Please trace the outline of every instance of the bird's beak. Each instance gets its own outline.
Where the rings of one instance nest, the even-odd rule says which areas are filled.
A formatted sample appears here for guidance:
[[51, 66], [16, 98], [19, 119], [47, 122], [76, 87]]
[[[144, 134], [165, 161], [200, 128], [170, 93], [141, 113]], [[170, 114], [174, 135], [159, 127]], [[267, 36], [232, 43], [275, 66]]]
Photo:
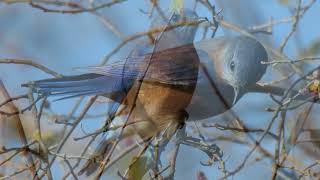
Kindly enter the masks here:
[[240, 87], [234, 87], [234, 99], [232, 105], [232, 106], [236, 104], [241, 97], [242, 95], [242, 91]]

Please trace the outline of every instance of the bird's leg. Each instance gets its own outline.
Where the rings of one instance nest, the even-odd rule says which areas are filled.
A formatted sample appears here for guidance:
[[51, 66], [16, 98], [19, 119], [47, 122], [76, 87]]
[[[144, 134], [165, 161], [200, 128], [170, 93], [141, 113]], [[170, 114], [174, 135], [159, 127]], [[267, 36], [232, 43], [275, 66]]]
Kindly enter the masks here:
[[185, 122], [189, 117], [189, 115], [187, 111], [186, 110], [182, 110], [180, 114], [177, 119], [173, 119], [166, 129], [163, 132], [163, 133], [159, 135], [161, 136], [158, 141], [157, 144], [160, 148], [159, 150], [159, 154], [161, 154], [162, 150], [163, 152], [166, 146], [174, 135], [175, 135], [178, 130], [186, 128], [185, 127]]
[[182, 119], [181, 117], [182, 121], [180, 122], [179, 129], [181, 129], [185, 126], [185, 122], [189, 119], [189, 114], [185, 109], [183, 110], [182, 111]]

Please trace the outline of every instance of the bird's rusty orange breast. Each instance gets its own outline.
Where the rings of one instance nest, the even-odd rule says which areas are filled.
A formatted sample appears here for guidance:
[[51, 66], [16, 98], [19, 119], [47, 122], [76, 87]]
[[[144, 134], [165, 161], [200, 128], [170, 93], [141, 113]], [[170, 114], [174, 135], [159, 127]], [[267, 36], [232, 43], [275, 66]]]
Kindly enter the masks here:
[[179, 112], [185, 109], [189, 104], [193, 95], [194, 87], [190, 86], [181, 86], [165, 85], [158, 83], [151, 83], [145, 82], [147, 83], [142, 83], [138, 98], [141, 103], [147, 108], [147, 113], [151, 115], [152, 114], [170, 114]]

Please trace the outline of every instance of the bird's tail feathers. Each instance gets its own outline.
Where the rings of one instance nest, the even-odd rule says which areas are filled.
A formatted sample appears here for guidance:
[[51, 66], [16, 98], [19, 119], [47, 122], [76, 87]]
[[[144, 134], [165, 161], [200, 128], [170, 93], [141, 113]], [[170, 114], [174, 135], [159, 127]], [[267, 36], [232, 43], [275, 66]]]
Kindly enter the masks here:
[[24, 84], [22, 84], [23, 87], [27, 87], [32, 88], [33, 93], [37, 93], [41, 96], [58, 96], [62, 97], [56, 100], [58, 100], [87, 95], [98, 95], [115, 91], [120, 88], [118, 86], [120, 85], [118, 79], [114, 79], [111, 77], [95, 74], [85, 74], [81, 75], [75, 76], [70, 76], [59, 78], [55, 78], [36, 81]]

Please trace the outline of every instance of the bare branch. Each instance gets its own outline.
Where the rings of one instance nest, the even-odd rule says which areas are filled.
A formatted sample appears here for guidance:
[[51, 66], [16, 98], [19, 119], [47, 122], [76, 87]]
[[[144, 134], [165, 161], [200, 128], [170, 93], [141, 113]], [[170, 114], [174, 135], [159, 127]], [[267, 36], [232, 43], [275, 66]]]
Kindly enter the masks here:
[[[32, 1], [27, 1], [30, 5], [31, 6], [38, 9], [42, 10], [44, 12], [51, 13], [74, 14], [88, 12], [93, 12], [103, 8], [110, 7], [117, 4], [127, 1], [128, 0], [114, 0], [111, 2], [102, 4], [98, 6], [90, 8], [86, 8], [81, 6], [78, 4], [73, 4], [69, 3], [69, 4], [66, 3], [66, 5], [68, 5], [75, 9], [77, 10], [68, 10], [54, 9], [50, 9], [43, 6], [39, 4], [35, 3], [31, 0]], [[72, 5], [74, 6], [71, 6]]]
[[57, 73], [54, 71], [40, 64], [33, 62], [35, 61], [30, 60], [14, 59], [0, 59], [0, 64], [21, 64], [31, 66], [36, 68], [42, 71], [55, 77], [62, 77], [62, 75]]
[[[14, 119], [16, 122], [16, 127], [19, 134], [19, 136], [21, 143], [25, 146], [29, 145], [28, 144], [28, 143], [24, 129], [19, 116], [15, 114]], [[27, 151], [23, 151], [23, 155], [26, 159], [28, 165], [29, 164], [28, 170], [29, 169], [31, 173], [32, 178], [34, 176], [36, 176], [37, 178], [35, 164], [32, 155]], [[4, 85], [0, 79], [0, 92], [5, 99], [10, 99], [10, 96]], [[7, 103], [6, 105], [10, 111], [15, 112], [17, 112], [18, 111], [16, 106], [12, 103]], [[1, 112], [0, 114], [1, 116]]]

